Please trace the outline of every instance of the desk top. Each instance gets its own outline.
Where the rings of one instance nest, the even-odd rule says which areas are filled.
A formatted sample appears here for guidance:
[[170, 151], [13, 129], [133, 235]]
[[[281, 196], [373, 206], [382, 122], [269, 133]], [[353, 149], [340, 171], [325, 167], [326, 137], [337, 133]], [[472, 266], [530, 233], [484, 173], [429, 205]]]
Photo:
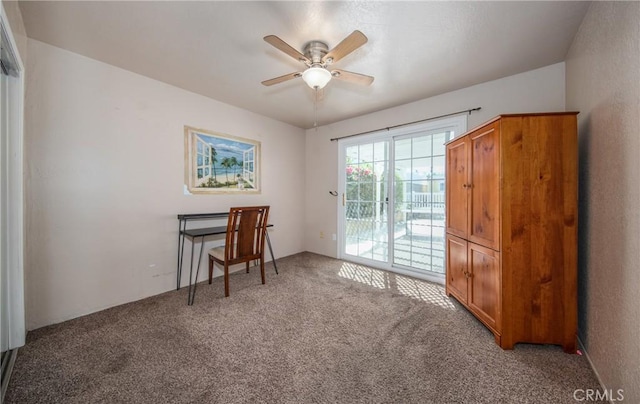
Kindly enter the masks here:
[[178, 214], [177, 216], [178, 220], [191, 220], [206, 219], [221, 218], [228, 217], [229, 213], [228, 211], [226, 212], [205, 213], [185, 214]]
[[217, 226], [215, 227], [188, 229], [181, 231], [181, 234], [188, 237], [202, 237], [210, 235], [225, 234], [228, 226]]
[[[180, 231], [180, 235], [181, 234], [188, 237], [202, 237], [206, 236], [213, 235], [225, 234], [227, 230], [227, 226], [214, 226], [216, 227], [201, 228], [191, 229], [187, 229]], [[273, 224], [267, 224], [266, 228], [273, 227]]]

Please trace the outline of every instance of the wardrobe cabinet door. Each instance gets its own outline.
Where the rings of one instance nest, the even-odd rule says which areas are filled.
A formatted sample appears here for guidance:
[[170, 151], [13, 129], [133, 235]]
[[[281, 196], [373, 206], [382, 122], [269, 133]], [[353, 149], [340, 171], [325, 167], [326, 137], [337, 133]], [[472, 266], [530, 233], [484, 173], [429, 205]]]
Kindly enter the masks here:
[[468, 213], [469, 175], [468, 138], [464, 137], [447, 145], [446, 188], [446, 197], [447, 201], [446, 216], [446, 232], [467, 239], [468, 220], [469, 212]]
[[468, 287], [468, 266], [467, 257], [468, 243], [464, 240], [454, 236], [447, 234], [447, 244], [446, 249], [447, 253], [446, 284], [446, 291], [447, 295], [452, 295], [462, 303], [467, 305]]
[[470, 241], [495, 250], [500, 250], [499, 240], [500, 218], [499, 214], [500, 168], [500, 124], [497, 122], [468, 135], [470, 142], [469, 152], [470, 156], [470, 204], [469, 208], [470, 214], [468, 232]]
[[475, 313], [478, 318], [494, 331], [501, 332], [501, 290], [499, 253], [491, 249], [468, 242], [468, 251], [469, 281], [470, 285], [468, 299], [468, 305], [471, 311]]

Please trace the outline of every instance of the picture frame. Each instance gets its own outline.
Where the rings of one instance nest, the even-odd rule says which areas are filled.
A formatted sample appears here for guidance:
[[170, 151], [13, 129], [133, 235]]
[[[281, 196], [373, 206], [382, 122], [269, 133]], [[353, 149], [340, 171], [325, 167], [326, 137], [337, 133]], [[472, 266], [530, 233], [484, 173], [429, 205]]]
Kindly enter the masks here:
[[185, 156], [185, 186], [190, 194], [228, 194], [232, 193], [257, 194], [261, 193], [260, 182], [261, 177], [260, 166], [260, 142], [253, 140], [201, 129], [185, 126], [184, 130]]

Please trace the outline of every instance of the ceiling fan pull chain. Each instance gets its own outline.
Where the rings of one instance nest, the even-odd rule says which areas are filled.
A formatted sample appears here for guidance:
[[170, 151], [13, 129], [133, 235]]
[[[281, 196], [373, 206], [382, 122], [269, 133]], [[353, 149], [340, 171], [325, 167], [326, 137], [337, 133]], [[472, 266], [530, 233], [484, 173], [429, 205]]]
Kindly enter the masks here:
[[318, 94], [318, 90], [317, 86], [314, 90], [315, 94], [314, 95], [314, 127], [317, 134], [317, 112]]

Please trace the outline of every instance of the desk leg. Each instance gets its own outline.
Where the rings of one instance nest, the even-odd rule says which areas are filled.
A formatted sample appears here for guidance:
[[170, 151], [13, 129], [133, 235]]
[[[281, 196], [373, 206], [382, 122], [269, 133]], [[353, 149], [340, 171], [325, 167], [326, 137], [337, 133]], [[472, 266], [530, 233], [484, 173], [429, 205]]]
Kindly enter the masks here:
[[270, 253], [274, 267], [276, 274], [278, 274], [278, 271], [275, 258], [273, 252], [272, 246], [270, 240], [268, 231], [266, 231], [266, 239], [267, 243]]
[[[182, 221], [180, 221], [179, 224], [178, 252], [177, 273], [177, 290], [181, 289], [180, 288], [181, 279], [183, 263], [184, 243], [184, 237], [182, 226]], [[185, 223], [185, 231], [186, 229], [186, 221]]]
[[193, 261], [193, 255], [195, 247], [195, 239], [192, 239], [191, 256], [191, 261], [189, 277], [188, 297], [188, 304], [192, 303], [191, 302], [192, 279]]
[[[200, 238], [200, 250], [197, 268], [196, 273], [195, 280], [192, 281], [192, 277], [191, 277], [193, 266], [193, 252], [195, 249], [196, 239], [194, 238], [192, 247], [191, 260], [190, 279], [189, 288], [188, 305], [193, 305], [195, 297], [197, 282], [199, 271], [200, 266], [203, 252], [204, 236]], [[193, 289], [190, 287], [193, 283]]]

